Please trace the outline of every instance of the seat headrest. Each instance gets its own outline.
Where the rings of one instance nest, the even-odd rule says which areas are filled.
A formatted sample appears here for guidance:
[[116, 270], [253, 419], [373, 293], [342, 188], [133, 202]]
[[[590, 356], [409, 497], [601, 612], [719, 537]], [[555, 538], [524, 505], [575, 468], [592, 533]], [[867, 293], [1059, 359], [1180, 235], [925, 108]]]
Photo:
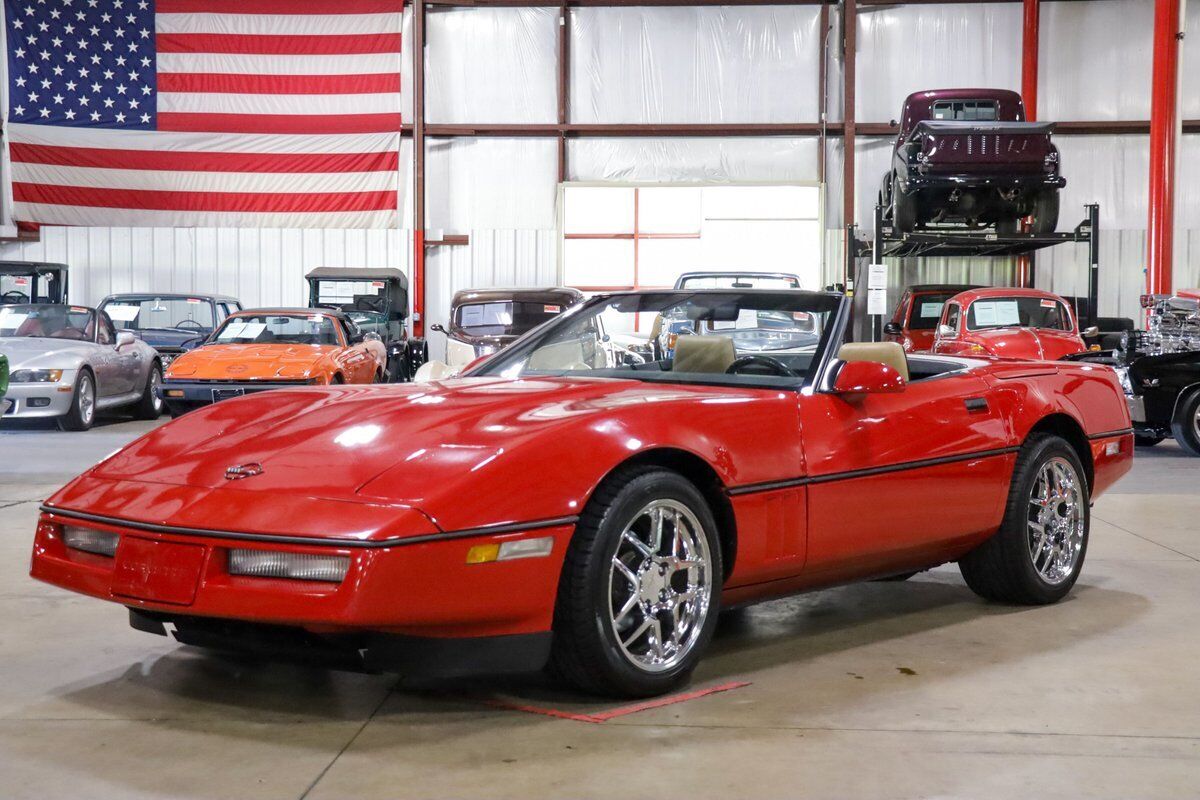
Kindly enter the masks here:
[[725, 336], [683, 335], [678, 338], [675, 345], [674, 358], [672, 372], [723, 374], [736, 359], [736, 349], [731, 338]]
[[909, 372], [906, 355], [901, 344], [894, 342], [879, 342], [877, 343], [847, 343], [842, 345], [838, 352], [838, 358], [844, 362], [871, 362], [883, 364], [896, 370], [907, 383], [909, 379]]

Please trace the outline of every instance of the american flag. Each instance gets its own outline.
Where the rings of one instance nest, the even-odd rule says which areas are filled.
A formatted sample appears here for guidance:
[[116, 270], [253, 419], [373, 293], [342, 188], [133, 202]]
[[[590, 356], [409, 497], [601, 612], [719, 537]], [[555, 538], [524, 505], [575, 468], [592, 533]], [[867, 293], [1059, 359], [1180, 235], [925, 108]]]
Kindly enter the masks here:
[[5, 0], [8, 61], [8, 127], [15, 215], [18, 221], [70, 225], [261, 227], [395, 227], [399, 186], [401, 0]]

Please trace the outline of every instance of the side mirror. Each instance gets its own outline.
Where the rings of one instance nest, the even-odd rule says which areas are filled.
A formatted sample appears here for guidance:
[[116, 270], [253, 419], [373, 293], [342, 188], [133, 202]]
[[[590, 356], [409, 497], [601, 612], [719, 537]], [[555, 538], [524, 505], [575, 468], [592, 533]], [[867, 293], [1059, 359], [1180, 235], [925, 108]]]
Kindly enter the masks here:
[[1088, 338], [1096, 337], [1100, 335], [1100, 329], [1096, 326], [1092, 326], [1082, 331], [1082, 336]]
[[883, 332], [888, 335], [895, 336], [903, 336], [903, 328], [897, 323], [893, 322], [889, 322], [884, 325]]
[[890, 366], [878, 362], [868, 361], [843, 362], [833, 385], [834, 392], [844, 395], [867, 394], [884, 394], [902, 392], [906, 385], [905, 380], [897, 370]]
[[441, 333], [446, 334], [447, 332], [445, 328], [441, 323], [435, 323], [430, 326], [430, 330]]
[[120, 348], [132, 344], [136, 341], [136, 337], [130, 331], [118, 331], [116, 336], [115, 345], [116, 348]]
[[937, 338], [954, 338], [957, 336], [957, 332], [954, 327], [944, 324], [939, 324], [937, 331]]

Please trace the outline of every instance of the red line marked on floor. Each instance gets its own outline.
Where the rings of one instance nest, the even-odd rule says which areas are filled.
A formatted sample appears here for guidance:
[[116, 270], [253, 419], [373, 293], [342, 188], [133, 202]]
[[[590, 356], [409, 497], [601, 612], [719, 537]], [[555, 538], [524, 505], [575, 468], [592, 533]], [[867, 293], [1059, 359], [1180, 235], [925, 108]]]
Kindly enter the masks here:
[[718, 685], [685, 693], [678, 694], [589, 714], [570, 712], [553, 708], [513, 702], [507, 700], [492, 698], [483, 699], [483, 703], [490, 707], [588, 723], [599, 724], [618, 717], [689, 701], [710, 695], [729, 691], [749, 686], [750, 682], [737, 681]]

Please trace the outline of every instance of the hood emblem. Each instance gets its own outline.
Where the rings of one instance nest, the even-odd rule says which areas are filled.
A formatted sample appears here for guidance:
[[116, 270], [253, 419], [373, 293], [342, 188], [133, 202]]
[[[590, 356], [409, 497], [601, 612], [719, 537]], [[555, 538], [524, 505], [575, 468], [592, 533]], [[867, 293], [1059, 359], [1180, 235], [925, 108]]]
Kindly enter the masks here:
[[228, 480], [237, 480], [260, 475], [265, 471], [260, 463], [249, 463], [249, 464], [230, 466], [225, 471], [225, 478]]

